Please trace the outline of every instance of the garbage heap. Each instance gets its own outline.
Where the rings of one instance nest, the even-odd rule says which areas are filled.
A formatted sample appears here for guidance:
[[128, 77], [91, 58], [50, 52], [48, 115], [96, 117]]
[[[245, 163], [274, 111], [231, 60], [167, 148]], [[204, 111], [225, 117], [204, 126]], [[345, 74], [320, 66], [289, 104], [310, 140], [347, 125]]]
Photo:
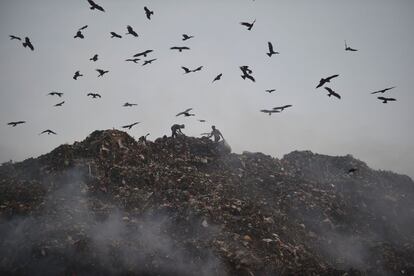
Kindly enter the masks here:
[[94, 131], [84, 141], [58, 147], [48, 154], [18, 163], [5, 163], [0, 168], [0, 274], [35, 275], [57, 274], [78, 275], [338, 275], [414, 275], [414, 183], [409, 177], [389, 172], [372, 170], [364, 163], [350, 156], [333, 157], [306, 152], [292, 152], [279, 160], [265, 154], [245, 152], [241, 154], [230, 153], [227, 147], [205, 138], [183, 137], [165, 137], [150, 141], [137, 141], [124, 132], [116, 130]]

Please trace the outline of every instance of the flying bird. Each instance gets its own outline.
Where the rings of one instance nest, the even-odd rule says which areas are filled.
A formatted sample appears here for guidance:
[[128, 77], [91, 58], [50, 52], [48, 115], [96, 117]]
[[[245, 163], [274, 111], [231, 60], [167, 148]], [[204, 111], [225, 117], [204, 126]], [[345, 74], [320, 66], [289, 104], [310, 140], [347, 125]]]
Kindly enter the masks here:
[[43, 131], [38, 135], [44, 134], [45, 134], [45, 133], [49, 135], [52, 134], [57, 135], [57, 133], [49, 129]]
[[281, 54], [278, 52], [274, 51], [273, 46], [271, 42], [268, 42], [268, 45], [269, 53], [265, 53], [270, 57], [274, 54]]
[[63, 101], [54, 105], [55, 107], [59, 107], [63, 105], [65, 102], [66, 101]]
[[177, 51], [182, 52], [184, 50], [189, 50], [190, 48], [185, 46], [177, 47], [179, 46], [175, 46], [170, 48], [172, 50], [179, 50]]
[[25, 48], [28, 47], [29, 47], [33, 52], [34, 48], [29, 38], [27, 37], [25, 37], [25, 42], [22, 43], [22, 44]]
[[141, 59], [137, 58], [132, 58], [134, 59], [127, 59], [124, 61], [134, 62], [135, 63], [139, 63], [137, 62]]
[[253, 82], [255, 82], [255, 78], [249, 74], [245, 74], [247, 73], [244, 74], [240, 76], [245, 80], [246, 78], [249, 79]]
[[151, 19], [151, 15], [155, 14], [153, 13], [155, 12], [151, 11], [145, 6], [144, 8], [146, 16], [150, 21]]
[[175, 116], [177, 116], [184, 115], [185, 117], [194, 116], [195, 116], [195, 114], [191, 114], [189, 113], [192, 109], [193, 108], [189, 108], [184, 111], [180, 112]]
[[64, 93], [60, 92], [53, 91], [49, 93], [46, 95], [55, 96], [62, 97]]
[[265, 92], [271, 93], [276, 91], [276, 89], [267, 89], [269, 90], [265, 90]]
[[73, 37], [76, 38], [84, 39], [84, 35], [82, 34], [81, 30], [78, 30], [75, 36]]
[[329, 97], [333, 96], [339, 99], [341, 99], [341, 96], [330, 88], [328, 87], [323, 87], [328, 91], [328, 95]]
[[137, 104], [127, 102], [122, 106], [124, 107], [128, 107], [137, 106]]
[[359, 50], [355, 49], [352, 48], [347, 45], [346, 40], [345, 41], [345, 51], [357, 51]]
[[97, 69], [95, 70], [99, 73], [98, 77], [101, 77], [105, 74], [109, 72], [108, 70], [106, 71], [101, 69]]
[[73, 77], [74, 80], [77, 80], [77, 78], [83, 76], [83, 74], [80, 74], [80, 71], [76, 71]]
[[127, 35], [129, 34], [135, 37], [138, 37], [138, 35], [129, 24], [127, 27], [127, 31], [129, 31], [125, 34]]
[[10, 122], [6, 125], [11, 125], [12, 127], [16, 127], [17, 125], [26, 123], [26, 121], [16, 121], [14, 122]]
[[277, 110], [282, 111], [287, 108], [292, 107], [292, 105], [283, 105], [285, 106], [275, 107], [274, 106], [273, 110]]
[[222, 76], [222, 73], [221, 73], [215, 77], [212, 82], [214, 82], [220, 80]]
[[384, 102], [381, 102], [385, 104], [389, 101], [396, 101], [396, 99], [394, 98], [378, 97], [376, 97]]
[[101, 98], [101, 95], [97, 93], [88, 93], [87, 96], [91, 96], [93, 98], [98, 98], [96, 97]]
[[132, 57], [138, 57], [142, 55], [142, 56], [146, 57], [147, 55], [148, 54], [154, 51], [152, 50], [146, 50], [146, 51], [139, 53], [136, 54]]
[[372, 92], [370, 93], [372, 94], [383, 93], [396, 87], [394, 86], [392, 87], [391, 87], [380, 90]]
[[129, 125], [125, 125], [121, 127], [123, 128], [127, 128], [130, 129], [134, 126], [140, 123], [141, 122], [136, 122]]
[[269, 109], [271, 110], [265, 109], [263, 109], [259, 111], [262, 111], [260, 112], [266, 113], [270, 116], [271, 115], [274, 113], [278, 113], [281, 111], [277, 109]]
[[90, 9], [92, 10], [96, 9], [100, 11], [105, 12], [104, 8], [97, 4], [93, 1], [91, 0], [87, 0], [91, 6]]
[[96, 62], [98, 59], [98, 54], [96, 54], [91, 58], [88, 60]]
[[247, 31], [248, 30], [250, 31], [253, 27], [256, 21], [256, 18], [252, 23], [246, 22], [240, 22], [240, 24], [247, 27]]
[[111, 38], [116, 38], [114, 37], [118, 38], [122, 38], [122, 36], [114, 32], [110, 32], [111, 36]]
[[320, 79], [319, 83], [316, 88], [318, 88], [324, 85], [325, 83], [330, 82], [330, 80], [339, 76], [340, 75], [336, 74], [331, 76], [330, 76], [326, 78], [321, 78], [321, 81]]
[[11, 35], [9, 35], [11, 41], [12, 40], [21, 40], [21, 38], [17, 36]]
[[243, 66], [241, 66], [239, 67], [241, 71], [245, 74], [252, 74], [253, 71], [250, 69], [249, 70], [249, 66], [245, 65]]
[[154, 61], [158, 59], [151, 59], [149, 60], [145, 60], [143, 64], [141, 65], [144, 66], [148, 64], [150, 64]]
[[182, 38], [183, 36], [182, 40], [185, 41], [194, 37], [195, 36], [191, 36], [186, 34], [182, 34]]

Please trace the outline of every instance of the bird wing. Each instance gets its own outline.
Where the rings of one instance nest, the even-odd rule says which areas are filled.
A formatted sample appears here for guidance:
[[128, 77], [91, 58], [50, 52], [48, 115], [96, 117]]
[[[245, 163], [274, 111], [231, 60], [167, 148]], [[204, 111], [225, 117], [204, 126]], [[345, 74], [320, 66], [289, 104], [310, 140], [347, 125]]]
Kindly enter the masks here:
[[339, 76], [340, 75], [337, 74], [333, 75], [329, 77], [326, 78], [327, 82], [328, 81]]
[[271, 53], [274, 52], [272, 43], [270, 42], [268, 42], [269, 53], [270, 51]]
[[183, 66], [180, 67], [186, 72], [184, 73], [188, 73], [192, 71], [191, 70]]
[[199, 66], [199, 67], [193, 70], [193, 72], [198, 71], [200, 71], [203, 67], [204, 66]]
[[332, 94], [335, 93], [332, 89], [328, 87], [324, 87], [328, 92]]
[[240, 24], [244, 26], [249, 27], [251, 26], [251, 24], [247, 22], [240, 22]]
[[79, 29], [79, 31], [82, 30], [86, 29], [88, 26], [89, 25], [86, 25], [82, 27]]

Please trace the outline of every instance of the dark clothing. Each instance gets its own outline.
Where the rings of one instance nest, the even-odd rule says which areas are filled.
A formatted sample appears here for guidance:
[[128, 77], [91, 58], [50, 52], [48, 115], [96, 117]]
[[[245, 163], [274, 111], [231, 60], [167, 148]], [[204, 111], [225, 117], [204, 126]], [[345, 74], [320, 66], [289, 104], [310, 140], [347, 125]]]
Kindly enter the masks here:
[[185, 128], [183, 126], [178, 124], [174, 124], [171, 128], [172, 133], [172, 137], [174, 138], [178, 136], [178, 134], [183, 134], [181, 130], [183, 128]]

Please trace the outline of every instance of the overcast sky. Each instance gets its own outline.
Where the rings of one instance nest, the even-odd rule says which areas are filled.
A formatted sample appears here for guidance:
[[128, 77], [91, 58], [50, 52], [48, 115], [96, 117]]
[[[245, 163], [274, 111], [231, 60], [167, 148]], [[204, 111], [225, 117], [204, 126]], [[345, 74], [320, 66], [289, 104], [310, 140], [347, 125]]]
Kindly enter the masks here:
[[[196, 136], [208, 131], [213, 123], [220, 130], [235, 152], [260, 151], [279, 158], [293, 150], [306, 150], [329, 155], [352, 155], [376, 169], [385, 169], [414, 176], [413, 82], [414, 50], [414, 0], [389, 1], [349, 1], [202, 0], [174, 1], [96, 0], [107, 12], [91, 11], [87, 1], [45, 0], [0, 0], [0, 163], [12, 159], [17, 161], [47, 153], [60, 144], [83, 140], [93, 130], [115, 128], [137, 121], [142, 122], [127, 132], [136, 138], [149, 132], [151, 140], [169, 133], [173, 123], [185, 123], [185, 134]], [[148, 66], [125, 62], [130, 56], [148, 49], [155, 50], [147, 59], [158, 58]], [[315, 89], [320, 78], [340, 74], [328, 85], [342, 96], [341, 100], [327, 96], [324, 88]], [[380, 96], [394, 97], [398, 100], [384, 105], [371, 92], [391, 86], [397, 87]], [[281, 113], [269, 116], [258, 110], [287, 104], [294, 106]], [[35, 48], [33, 52], [15, 40], [8, 40], [11, 34], [30, 38]], [[250, 65], [256, 83], [240, 78], [240, 65]], [[196, 116], [187, 118], [175, 117], [177, 113], [191, 106]], [[266, 54], [268, 41], [272, 42], [279, 54], [269, 58]], [[199, 72], [184, 75], [181, 65], [192, 69], [202, 65], [203, 69]], [[256, 23], [250, 32], [240, 25], [241, 20], [250, 22], [255, 19]], [[85, 39], [74, 39], [77, 29], [85, 25], [90, 26], [83, 31]], [[189, 46], [191, 50], [180, 53], [170, 50], [171, 46]], [[131, 25], [140, 37], [125, 36], [127, 25]], [[13, 128], [6, 123], [25, 119], [26, 124]], [[155, 12], [152, 19], [145, 18], [144, 5]], [[52, 91], [64, 92], [62, 99], [45, 95]], [[103, 98], [93, 100], [85, 95], [90, 92], [100, 93]], [[58, 135], [37, 135], [46, 128], [56, 131]], [[344, 46], [345, 38], [350, 46], [360, 51], [346, 53]], [[97, 68], [111, 71], [102, 78], [97, 78]], [[110, 39], [110, 31], [121, 34], [123, 39]], [[78, 69], [84, 76], [75, 81], [71, 78]], [[126, 102], [137, 103], [138, 107], [126, 108], [121, 106]], [[195, 36], [183, 42], [180, 36], [184, 33]], [[211, 82], [218, 73], [224, 73], [221, 81]], [[100, 59], [95, 63], [89, 60], [96, 52]], [[60, 109], [52, 105], [64, 100], [65, 104]], [[276, 88], [276, 93], [269, 94], [264, 90]], [[200, 123], [196, 119], [205, 119], [208, 123]]]

